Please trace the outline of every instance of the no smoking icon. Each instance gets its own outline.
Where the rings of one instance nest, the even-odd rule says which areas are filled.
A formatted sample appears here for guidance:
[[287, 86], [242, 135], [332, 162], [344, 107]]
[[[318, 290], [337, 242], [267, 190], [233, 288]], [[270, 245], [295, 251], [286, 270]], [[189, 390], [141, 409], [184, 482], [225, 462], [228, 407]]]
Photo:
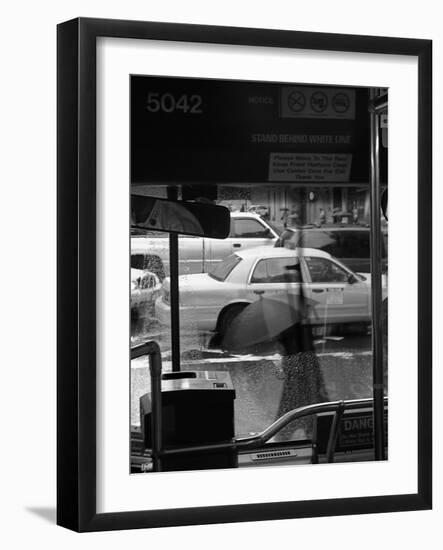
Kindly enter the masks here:
[[288, 107], [294, 112], [298, 113], [302, 111], [305, 107], [306, 103], [306, 99], [303, 93], [302, 93], [298, 91], [294, 91], [289, 94], [287, 102], [288, 102]]

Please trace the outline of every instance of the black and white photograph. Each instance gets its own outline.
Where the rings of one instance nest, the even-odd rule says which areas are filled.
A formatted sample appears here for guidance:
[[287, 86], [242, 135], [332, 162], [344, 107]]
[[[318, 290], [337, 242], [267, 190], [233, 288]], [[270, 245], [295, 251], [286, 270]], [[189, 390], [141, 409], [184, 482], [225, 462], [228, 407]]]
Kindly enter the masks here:
[[58, 218], [57, 524], [78, 532], [230, 523], [430, 509], [432, 505], [431, 302], [431, 40], [137, 21], [78, 18], [58, 26]]
[[2, 12], [2, 225], [2, 420], [1, 487], [2, 547], [13, 550], [43, 545], [49, 550], [145, 548], [206, 550], [291, 548], [380, 550], [438, 547], [443, 517], [442, 451], [443, 313], [442, 271], [443, 199], [443, 32], [436, 0], [398, 4], [377, 0], [365, 5], [346, 0], [306, 2], [239, 0], [154, 2], [87, 0], [23, 2], [6, 4]]
[[130, 74], [130, 210], [128, 217], [130, 288], [130, 455], [128, 461], [131, 474], [194, 470], [274, 467], [388, 460], [388, 216], [388, 140], [389, 92], [387, 88], [308, 83], [210, 79]]

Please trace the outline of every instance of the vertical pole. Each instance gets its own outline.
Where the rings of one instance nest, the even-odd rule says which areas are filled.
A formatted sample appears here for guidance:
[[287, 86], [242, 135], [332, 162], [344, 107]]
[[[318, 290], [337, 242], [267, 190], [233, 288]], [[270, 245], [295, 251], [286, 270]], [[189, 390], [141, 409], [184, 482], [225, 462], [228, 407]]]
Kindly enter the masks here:
[[[382, 313], [382, 289], [381, 256], [380, 181], [379, 150], [379, 115], [371, 106], [370, 113], [371, 182], [371, 255], [370, 259], [371, 267], [371, 290], [372, 312], [372, 353], [373, 375], [374, 423], [374, 460], [385, 460], [384, 437], [384, 409], [383, 344]], [[370, 94], [371, 105], [377, 95], [377, 89], [371, 87]]]
[[152, 401], [151, 422], [152, 446], [153, 471], [157, 472], [161, 470], [161, 458], [160, 454], [162, 450], [162, 405], [161, 378], [162, 370], [160, 349], [156, 343], [154, 343], [153, 350], [149, 357], [151, 384], [151, 397]]
[[[172, 372], [180, 371], [180, 346], [179, 291], [179, 254], [178, 235], [170, 233], [169, 240], [170, 292], [171, 320], [171, 344], [172, 366]], [[177, 191], [176, 187], [168, 187], [168, 199], [177, 200]]]

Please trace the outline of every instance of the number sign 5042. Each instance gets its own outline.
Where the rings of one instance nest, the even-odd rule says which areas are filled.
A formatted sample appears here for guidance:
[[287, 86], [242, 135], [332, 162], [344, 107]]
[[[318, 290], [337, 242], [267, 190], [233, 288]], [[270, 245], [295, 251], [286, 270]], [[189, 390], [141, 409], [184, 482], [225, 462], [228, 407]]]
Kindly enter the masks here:
[[147, 97], [146, 108], [151, 113], [161, 112], [170, 113], [180, 111], [184, 113], [195, 114], [200, 114], [203, 112], [201, 107], [202, 105], [202, 96], [195, 94], [190, 95], [184, 94], [177, 97], [170, 93], [164, 93], [162, 94], [154, 92], [150, 92]]

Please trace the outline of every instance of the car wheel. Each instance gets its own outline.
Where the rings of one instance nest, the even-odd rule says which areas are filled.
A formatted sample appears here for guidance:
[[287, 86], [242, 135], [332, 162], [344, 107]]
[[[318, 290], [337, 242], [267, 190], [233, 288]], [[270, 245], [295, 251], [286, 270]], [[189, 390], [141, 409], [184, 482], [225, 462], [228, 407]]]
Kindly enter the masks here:
[[246, 306], [246, 304], [237, 304], [230, 307], [223, 311], [218, 321], [217, 326], [217, 331], [222, 340], [232, 322], [241, 312]]

